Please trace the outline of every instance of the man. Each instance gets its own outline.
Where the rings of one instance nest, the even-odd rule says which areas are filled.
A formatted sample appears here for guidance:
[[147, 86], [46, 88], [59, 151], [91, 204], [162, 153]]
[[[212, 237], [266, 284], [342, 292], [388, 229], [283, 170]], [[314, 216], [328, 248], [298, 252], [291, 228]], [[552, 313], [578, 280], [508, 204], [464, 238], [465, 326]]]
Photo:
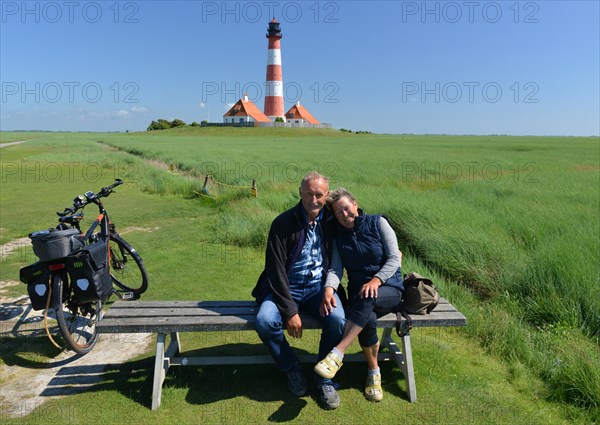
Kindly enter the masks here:
[[[284, 332], [284, 326], [291, 338], [302, 338], [303, 324], [298, 311], [303, 310], [320, 321], [323, 329], [318, 353], [319, 361], [341, 340], [345, 323], [344, 313], [339, 297], [335, 294], [337, 307], [327, 316], [320, 316], [319, 308], [324, 289], [323, 281], [327, 273], [331, 242], [331, 232], [326, 231], [326, 221], [331, 217], [324, 207], [329, 190], [328, 179], [314, 171], [307, 174], [302, 181], [299, 190], [301, 200], [295, 207], [279, 215], [272, 223], [266, 247], [265, 267], [252, 294], [259, 304], [256, 322], [256, 329], [261, 339], [269, 349], [277, 368], [287, 376], [288, 386], [293, 395], [302, 396], [307, 392], [307, 382], [297, 357], [287, 342]], [[317, 389], [319, 404], [326, 409], [336, 409], [340, 403], [335, 384], [329, 379], [322, 378], [315, 373], [314, 378]]]

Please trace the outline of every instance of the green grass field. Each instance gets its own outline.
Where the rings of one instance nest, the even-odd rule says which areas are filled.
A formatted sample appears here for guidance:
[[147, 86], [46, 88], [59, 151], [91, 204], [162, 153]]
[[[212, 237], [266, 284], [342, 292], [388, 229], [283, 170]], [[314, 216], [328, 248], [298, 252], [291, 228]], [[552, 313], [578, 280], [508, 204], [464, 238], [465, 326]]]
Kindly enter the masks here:
[[[181, 128], [173, 130], [130, 134], [78, 133], [1, 134], [1, 142], [30, 139], [34, 141], [1, 149], [2, 185], [0, 196], [0, 243], [6, 243], [53, 224], [55, 212], [67, 206], [75, 195], [105, 186], [118, 176], [128, 182], [105, 203], [120, 229], [132, 229], [124, 236], [141, 252], [152, 279], [145, 299], [247, 299], [263, 265], [263, 251], [270, 222], [277, 214], [296, 203], [299, 179], [312, 168], [330, 177], [332, 187], [343, 186], [353, 192], [367, 213], [385, 213], [391, 220], [405, 258], [403, 269], [433, 276], [442, 293], [466, 315], [470, 323], [465, 329], [415, 332], [413, 344], [419, 401], [415, 406], [407, 403], [400, 371], [387, 365], [384, 371], [385, 400], [377, 406], [369, 403], [360, 395], [364, 365], [346, 366], [340, 376], [342, 407], [334, 413], [321, 411], [309, 397], [294, 399], [285, 394], [285, 384], [269, 366], [189, 368], [169, 375], [159, 413], [149, 412], [152, 352], [141, 353], [137, 360], [106, 373], [107, 380], [92, 388], [97, 412], [89, 415], [81, 410], [89, 392], [49, 402], [23, 419], [6, 419], [7, 423], [36, 423], [66, 409], [91, 420], [102, 420], [108, 410], [118, 423], [122, 412], [131, 423], [173, 421], [191, 423], [202, 417], [208, 423], [252, 423], [277, 422], [320, 423], [393, 422], [422, 423], [591, 423], [599, 421], [600, 385], [600, 243], [600, 154], [598, 138], [473, 136], [433, 136], [350, 134], [332, 130]], [[43, 337], [20, 350], [21, 340], [3, 335], [1, 354], [4, 364], [18, 364], [18, 359], [42, 362], [55, 356]], [[233, 342], [261, 346], [254, 335], [185, 336], [184, 345], [192, 350]], [[1, 281], [17, 280], [19, 268], [35, 260], [29, 248], [23, 248], [2, 260]], [[297, 346], [313, 352], [318, 337], [314, 334]], [[26, 293], [23, 285], [7, 287], [7, 297]], [[206, 174], [214, 176], [207, 186], [209, 197], [200, 195]], [[250, 197], [251, 180], [257, 181], [258, 198]]]

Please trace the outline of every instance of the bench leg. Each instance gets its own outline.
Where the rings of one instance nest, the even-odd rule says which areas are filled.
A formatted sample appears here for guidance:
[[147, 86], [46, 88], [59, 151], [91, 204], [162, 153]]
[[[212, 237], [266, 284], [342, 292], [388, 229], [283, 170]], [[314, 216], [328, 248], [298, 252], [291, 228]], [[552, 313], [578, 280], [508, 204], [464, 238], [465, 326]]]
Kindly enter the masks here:
[[172, 358], [181, 353], [181, 345], [178, 331], [170, 333], [171, 340], [165, 351], [166, 334], [159, 333], [157, 336], [157, 343], [153, 386], [152, 405], [152, 410], [157, 410], [161, 403], [162, 386], [167, 372], [171, 364]]
[[171, 335], [171, 343], [175, 342], [177, 346], [175, 353], [176, 354], [180, 354], [182, 351], [180, 338], [178, 332], [172, 332]]
[[152, 399], [152, 410], [157, 410], [161, 403], [162, 384], [164, 380], [168, 367], [165, 363], [165, 344], [166, 334], [158, 333], [157, 338], [157, 346], [156, 350], [155, 363]]
[[417, 402], [416, 389], [413, 364], [410, 337], [409, 333], [402, 338], [402, 349], [401, 351], [391, 336], [392, 328], [385, 328], [382, 337], [382, 345], [386, 347], [395, 360], [404, 375], [407, 386], [407, 391], [410, 402]]
[[416, 387], [412, 355], [412, 350], [411, 346], [410, 335], [406, 334], [402, 339], [405, 367], [407, 372], [404, 372], [407, 385], [407, 390], [410, 402], [417, 402]]
[[170, 342], [167, 348], [165, 356], [165, 360], [170, 364], [170, 359], [181, 353], [182, 349], [181, 348], [181, 344], [179, 334], [178, 332], [171, 332], [170, 334], [171, 338]]

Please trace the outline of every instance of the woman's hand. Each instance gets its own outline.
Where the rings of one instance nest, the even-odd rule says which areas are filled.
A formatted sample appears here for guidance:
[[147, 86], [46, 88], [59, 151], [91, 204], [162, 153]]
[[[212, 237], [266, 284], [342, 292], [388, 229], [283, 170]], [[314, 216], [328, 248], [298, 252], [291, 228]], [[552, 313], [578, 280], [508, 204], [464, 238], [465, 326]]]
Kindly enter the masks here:
[[332, 287], [326, 287], [324, 291], [324, 295], [319, 308], [321, 316], [328, 316], [334, 308], [338, 307], [337, 306], [334, 294], [334, 291]]
[[363, 285], [359, 291], [359, 296], [362, 298], [377, 298], [378, 289], [383, 283], [379, 278], [375, 277], [368, 282]]

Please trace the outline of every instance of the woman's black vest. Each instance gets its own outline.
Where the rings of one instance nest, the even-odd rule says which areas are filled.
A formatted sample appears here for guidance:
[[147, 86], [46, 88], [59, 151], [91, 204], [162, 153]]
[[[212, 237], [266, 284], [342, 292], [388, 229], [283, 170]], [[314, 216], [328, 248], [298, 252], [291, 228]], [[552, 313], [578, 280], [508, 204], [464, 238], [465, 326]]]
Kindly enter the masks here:
[[[335, 241], [344, 266], [348, 274], [349, 284], [349, 293], [350, 297], [354, 296], [359, 290], [361, 286], [371, 280], [386, 262], [387, 258], [380, 235], [380, 223], [381, 215], [368, 215], [361, 212], [355, 220], [355, 225], [353, 229], [347, 229], [340, 225], [336, 226]], [[401, 271], [399, 267], [395, 274], [386, 281], [383, 285], [390, 285], [403, 290]]]

